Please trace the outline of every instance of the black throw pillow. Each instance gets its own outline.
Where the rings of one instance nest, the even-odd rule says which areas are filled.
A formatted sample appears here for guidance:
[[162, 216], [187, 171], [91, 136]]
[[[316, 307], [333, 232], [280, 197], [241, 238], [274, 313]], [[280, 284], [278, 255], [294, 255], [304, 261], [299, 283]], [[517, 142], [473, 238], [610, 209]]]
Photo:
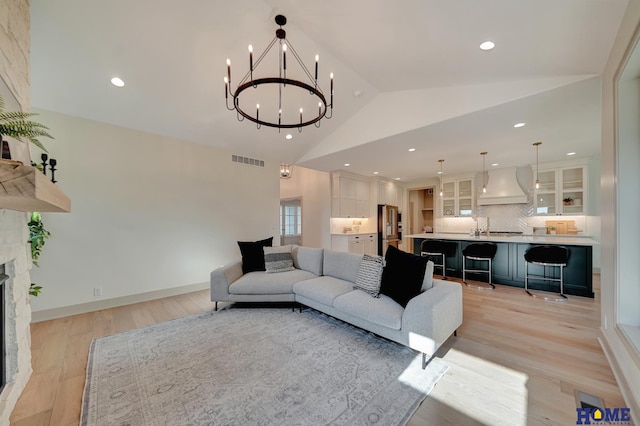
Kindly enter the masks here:
[[424, 278], [428, 258], [404, 252], [392, 246], [389, 246], [386, 253], [385, 258], [386, 264], [383, 270], [381, 282], [381, 288], [380, 293], [388, 296], [405, 308], [411, 299], [420, 293]]
[[253, 242], [244, 242], [238, 241], [238, 242], [242, 257], [242, 266], [243, 274], [255, 271], [265, 271], [265, 259], [263, 249], [263, 247], [272, 247], [273, 237], [270, 238]]

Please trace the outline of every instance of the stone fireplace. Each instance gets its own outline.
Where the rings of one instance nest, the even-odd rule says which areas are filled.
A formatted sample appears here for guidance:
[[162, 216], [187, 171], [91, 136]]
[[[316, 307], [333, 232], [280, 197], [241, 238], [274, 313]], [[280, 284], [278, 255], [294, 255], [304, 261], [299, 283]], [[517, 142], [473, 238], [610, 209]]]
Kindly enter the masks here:
[[[28, 244], [28, 213], [0, 208], [0, 265], [4, 265], [5, 273], [8, 277], [4, 284], [5, 300], [4, 308], [5, 312], [4, 331], [7, 355], [6, 362], [6, 376], [7, 382], [0, 394], [0, 424], [8, 426], [10, 415], [31, 374], [30, 326], [31, 316], [31, 308], [28, 292], [30, 285], [29, 271], [31, 267], [30, 248]], [[7, 111], [20, 109], [26, 111], [30, 109], [30, 10], [30, 0], [2, 0], [0, 9], [0, 55], [3, 59], [0, 63], [0, 93], [3, 97]]]
[[27, 213], [0, 209], [0, 265], [4, 265], [4, 273], [7, 277], [4, 283], [4, 331], [6, 354], [5, 364], [6, 378], [7, 382], [0, 394], [0, 424], [9, 424], [9, 417], [16, 402], [27, 383], [32, 372], [31, 367], [30, 332], [31, 310], [28, 291], [30, 286], [29, 270], [31, 266], [30, 251], [28, 244]]

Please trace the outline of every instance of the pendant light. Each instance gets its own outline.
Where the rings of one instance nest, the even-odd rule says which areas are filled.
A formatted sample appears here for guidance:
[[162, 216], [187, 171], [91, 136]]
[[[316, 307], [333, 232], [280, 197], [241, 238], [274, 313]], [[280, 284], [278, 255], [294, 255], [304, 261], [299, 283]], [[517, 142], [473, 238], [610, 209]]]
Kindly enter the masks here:
[[438, 161], [440, 164], [440, 173], [439, 171], [440, 179], [440, 192], [439, 194], [441, 198], [443, 195], [443, 186], [442, 182], [443, 170], [443, 163], [445, 160], [443, 159], [438, 160]]
[[292, 173], [294, 165], [282, 162], [280, 164], [280, 179], [289, 179], [292, 177]]
[[539, 145], [540, 145], [543, 143], [538, 141], [539, 142], [534, 142], [533, 145], [534, 146], [536, 147], [536, 174], [535, 189], [539, 189], [540, 188], [540, 184], [538, 176], [539, 164], [538, 153], [539, 149]]
[[487, 152], [481, 152], [480, 154], [482, 155], [483, 159], [482, 178], [483, 185], [482, 186], [482, 192], [485, 193], [487, 192], [486, 188], [485, 169], [485, 159]]

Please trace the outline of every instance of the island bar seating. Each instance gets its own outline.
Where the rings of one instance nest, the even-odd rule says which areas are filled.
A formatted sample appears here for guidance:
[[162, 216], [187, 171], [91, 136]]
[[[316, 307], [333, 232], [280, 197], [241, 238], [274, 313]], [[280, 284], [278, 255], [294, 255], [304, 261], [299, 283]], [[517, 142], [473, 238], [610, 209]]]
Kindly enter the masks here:
[[[566, 247], [550, 245], [538, 245], [527, 250], [524, 255], [525, 263], [525, 289], [526, 293], [533, 297], [543, 298], [544, 300], [562, 302], [567, 301], [567, 297], [564, 295], [563, 282], [563, 271], [568, 262], [569, 255], [569, 251]], [[530, 277], [539, 280], [554, 281], [560, 283], [560, 294], [544, 292], [533, 292], [528, 289], [528, 282]], [[552, 278], [545, 275], [541, 276], [539, 275], [529, 274], [528, 269], [529, 264], [539, 265], [545, 268], [548, 266], [555, 267], [559, 267], [560, 278]]]
[[434, 262], [434, 268], [440, 267], [442, 270], [442, 279], [446, 281], [446, 264], [447, 248], [446, 243], [442, 241], [426, 239], [427, 240], [422, 241], [420, 248], [420, 255], [427, 257], [441, 257], [441, 263]]
[[[497, 245], [490, 243], [474, 243], [467, 246], [462, 250], [463, 258], [463, 282], [469, 287], [491, 290], [495, 289], [495, 286], [492, 282], [492, 261], [496, 254], [497, 250]], [[483, 273], [488, 273], [488, 286], [480, 285], [471, 285], [466, 280], [466, 272]], [[488, 261], [488, 269], [467, 269], [467, 260], [484, 261]]]

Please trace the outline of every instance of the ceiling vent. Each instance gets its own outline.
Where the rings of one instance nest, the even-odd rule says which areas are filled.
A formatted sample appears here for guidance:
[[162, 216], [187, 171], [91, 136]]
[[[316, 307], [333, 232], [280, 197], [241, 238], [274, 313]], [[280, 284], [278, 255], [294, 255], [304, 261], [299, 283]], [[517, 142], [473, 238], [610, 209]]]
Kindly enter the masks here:
[[516, 167], [510, 168], [496, 169], [488, 171], [487, 192], [481, 193], [478, 197], [478, 205], [514, 204], [520, 204], [527, 203], [527, 196], [519, 185], [516, 175]]

